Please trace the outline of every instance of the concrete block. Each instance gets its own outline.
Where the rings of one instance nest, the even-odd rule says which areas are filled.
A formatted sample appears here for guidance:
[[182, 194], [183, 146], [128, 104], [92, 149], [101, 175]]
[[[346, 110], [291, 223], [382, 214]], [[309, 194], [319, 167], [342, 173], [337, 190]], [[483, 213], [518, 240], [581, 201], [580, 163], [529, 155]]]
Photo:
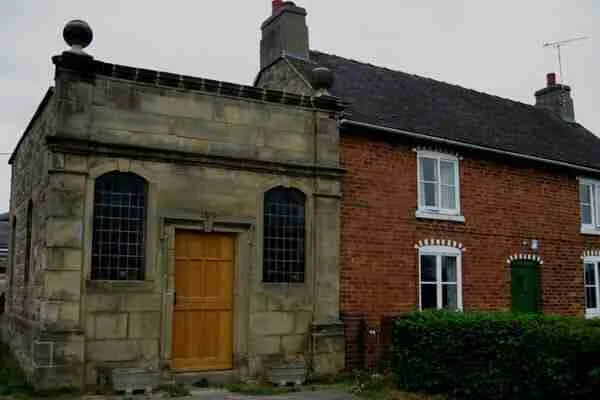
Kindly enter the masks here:
[[250, 312], [261, 311], [266, 311], [267, 309], [267, 297], [262, 294], [258, 293], [251, 295], [251, 296], [249, 300]]
[[159, 338], [161, 333], [160, 316], [160, 312], [142, 312], [140, 313], [135, 312], [129, 313], [128, 330], [128, 338]]
[[58, 247], [64, 246], [65, 247], [81, 247], [83, 243], [83, 227], [82, 222], [79, 218], [78, 220], [57, 218], [49, 218], [46, 222], [46, 231], [48, 232], [47, 245], [51, 247], [53, 246]]
[[136, 341], [128, 340], [90, 340], [86, 346], [86, 359], [90, 361], [111, 362], [135, 361], [139, 355], [139, 350]]
[[255, 354], [264, 355], [270, 355], [279, 354], [281, 351], [281, 338], [278, 336], [257, 336], [252, 339], [251, 346], [251, 352]]
[[291, 335], [287, 336], [282, 336], [282, 349], [284, 353], [299, 353], [303, 352], [307, 350], [307, 335]]
[[267, 118], [265, 121], [265, 126], [272, 129], [279, 130], [283, 127], [285, 127], [286, 131], [300, 132], [304, 133], [308, 124], [312, 125], [312, 118], [309, 113], [303, 112], [294, 112], [286, 108], [274, 106], [267, 106]]
[[147, 340], [143, 340], [91, 340], [87, 342], [86, 349], [86, 357], [88, 361], [107, 362], [145, 361], [158, 358], [158, 340], [154, 339]]
[[127, 110], [101, 107], [95, 107], [94, 112], [94, 128], [100, 130], [104, 129], [125, 131], [130, 132], [134, 132], [134, 134], [130, 134], [131, 139], [135, 141], [135, 137], [144, 137], [146, 133], [153, 134], [169, 134], [171, 130], [171, 118], [168, 116]]
[[55, 355], [55, 363], [58, 365], [66, 365], [76, 363], [82, 363], [84, 360], [84, 340], [82, 336], [71, 335], [67, 339], [67, 341], [55, 342], [55, 347], [54, 351]]
[[229, 134], [230, 126], [222, 122], [206, 120], [186, 119], [176, 120], [175, 125], [175, 134], [181, 137], [204, 140], [207, 143], [214, 140], [221, 140], [222, 137], [227, 137]]
[[160, 294], [156, 293], [128, 293], [123, 295], [123, 302], [122, 307], [123, 311], [133, 312], [152, 311], [160, 311], [161, 307], [161, 299]]
[[64, 270], [46, 270], [43, 276], [44, 280], [44, 297], [48, 299], [58, 300], [73, 301], [80, 299], [81, 287], [81, 275], [80, 271]]
[[307, 333], [310, 329], [311, 324], [313, 320], [312, 312], [297, 312], [295, 319], [295, 333], [300, 334]]
[[[65, 157], [65, 169], [72, 171], [76, 171], [87, 172], [87, 162], [88, 158], [84, 156], [76, 155], [71, 155], [67, 154]], [[74, 176], [69, 176], [69, 179], [77, 178]], [[81, 176], [81, 180], [85, 180], [85, 176]]]
[[343, 352], [338, 353], [319, 354], [313, 355], [312, 361], [313, 373], [317, 376], [328, 376], [336, 374], [343, 370], [345, 362], [345, 356]]
[[88, 292], [86, 296], [86, 308], [89, 313], [97, 312], [101, 311], [108, 312], [115, 312], [120, 310], [121, 296], [120, 294], [108, 294], [90, 293]]
[[61, 268], [68, 269], [81, 269], [82, 261], [82, 251], [78, 249], [67, 248], [61, 247], [50, 247], [46, 249], [47, 264], [48, 268], [57, 269]]
[[221, 121], [230, 124], [255, 125], [259, 125], [263, 123], [265, 119], [264, 106], [261, 104], [223, 98], [215, 98], [215, 107], [214, 120]]
[[214, 110], [214, 101], [212, 97], [206, 96], [195, 96], [173, 92], [166, 95], [142, 94], [140, 97], [140, 111], [147, 113], [167, 115], [172, 118], [184, 118], [210, 120], [213, 116]]
[[52, 327], [69, 328], [75, 327], [79, 325], [79, 302], [63, 301], [44, 301], [40, 303], [40, 320], [45, 324]]
[[250, 315], [250, 327], [253, 335], [285, 335], [293, 333], [294, 329], [294, 313], [288, 312], [258, 312]]
[[108, 339], [127, 338], [127, 313], [116, 313], [114, 314], [94, 314], [94, 333], [93, 338], [98, 339]]
[[[264, 134], [267, 147], [277, 150], [284, 150], [291, 153], [298, 154], [297, 158], [305, 158], [309, 156], [308, 152], [310, 141], [309, 143], [310, 137], [303, 133], [287, 131], [282, 131], [280, 130], [266, 130]], [[283, 125], [286, 128], [287, 130], [287, 126]]]

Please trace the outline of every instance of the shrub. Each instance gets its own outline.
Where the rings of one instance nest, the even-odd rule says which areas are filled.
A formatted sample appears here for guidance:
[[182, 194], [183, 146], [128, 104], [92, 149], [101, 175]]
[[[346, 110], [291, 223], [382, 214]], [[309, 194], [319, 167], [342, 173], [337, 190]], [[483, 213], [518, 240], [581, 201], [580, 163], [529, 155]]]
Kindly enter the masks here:
[[579, 319], [549, 316], [447, 312], [436, 311], [411, 313], [395, 320], [392, 330], [392, 368], [402, 389], [437, 394], [445, 394], [457, 399], [508, 399], [512, 400], [557, 399], [589, 399], [600, 398], [600, 325]]

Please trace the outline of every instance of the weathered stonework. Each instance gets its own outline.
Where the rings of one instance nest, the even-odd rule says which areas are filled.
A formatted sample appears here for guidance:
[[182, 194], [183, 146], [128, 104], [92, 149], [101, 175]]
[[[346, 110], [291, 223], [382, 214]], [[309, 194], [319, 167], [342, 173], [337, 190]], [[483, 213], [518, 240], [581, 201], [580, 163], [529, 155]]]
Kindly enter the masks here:
[[256, 82], [258, 87], [276, 90], [282, 90], [288, 92], [307, 95], [311, 95], [314, 91], [311, 85], [301, 73], [284, 57], [282, 57], [267, 68], [260, 72], [259, 76]]
[[[340, 200], [339, 138], [336, 126], [337, 109], [319, 107], [319, 100], [306, 97], [288, 98], [280, 92], [257, 92], [281, 101], [224, 94], [224, 88], [234, 85], [217, 82], [220, 93], [201, 89], [208, 87], [208, 80], [198, 90], [141, 81], [142, 71], [134, 74], [136, 81], [114, 77], [117, 65], [110, 74], [76, 70], [63, 59], [57, 58], [56, 88], [13, 155], [13, 183], [11, 195], [11, 216], [17, 220], [14, 281], [5, 334], [31, 380], [39, 386], [95, 384], [104, 369], [118, 367], [169, 368], [171, 359], [174, 277], [174, 241], [176, 229], [196, 229], [206, 232], [231, 232], [236, 238], [233, 322], [234, 376], [259, 376], [267, 365], [290, 356], [303, 357], [315, 371], [340, 369], [342, 364], [322, 366], [325, 353], [343, 361], [343, 346], [315, 344], [313, 326], [339, 322], [339, 273], [338, 264]], [[148, 181], [148, 198], [145, 281], [125, 282], [93, 281], [90, 277], [94, 184], [96, 178], [110, 171], [133, 172]], [[297, 188], [306, 195], [306, 281], [301, 284], [266, 284], [262, 282], [262, 221], [264, 192], [278, 185]], [[33, 200], [32, 272], [29, 286], [23, 283], [27, 201]], [[238, 94], [252, 88], [239, 87]], [[108, 64], [94, 64], [97, 70]]]

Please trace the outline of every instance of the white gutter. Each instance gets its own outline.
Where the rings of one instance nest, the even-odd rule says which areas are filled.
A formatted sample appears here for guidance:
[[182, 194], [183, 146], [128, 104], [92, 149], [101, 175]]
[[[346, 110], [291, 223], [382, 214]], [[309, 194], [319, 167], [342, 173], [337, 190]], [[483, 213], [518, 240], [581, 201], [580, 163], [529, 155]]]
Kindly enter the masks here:
[[546, 163], [554, 165], [587, 172], [600, 173], [600, 169], [592, 168], [555, 160], [519, 153], [483, 146], [437, 137], [396, 129], [386, 127], [342, 118], [339, 122], [341, 126], [345, 124], [363, 128], [378, 130], [398, 135], [402, 135], [425, 140], [452, 145], [504, 155], [517, 158]]

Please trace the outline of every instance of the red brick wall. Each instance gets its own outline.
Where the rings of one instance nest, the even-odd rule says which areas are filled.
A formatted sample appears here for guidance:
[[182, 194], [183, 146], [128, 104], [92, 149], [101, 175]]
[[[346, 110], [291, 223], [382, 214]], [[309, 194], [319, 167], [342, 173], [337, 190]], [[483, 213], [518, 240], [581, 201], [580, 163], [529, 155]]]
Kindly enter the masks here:
[[461, 153], [462, 158], [459, 163], [461, 211], [466, 219], [465, 223], [416, 219], [417, 188], [415, 144], [390, 143], [383, 140], [345, 134], [342, 139], [341, 164], [348, 170], [343, 185], [342, 233], [341, 306], [344, 315], [362, 315], [371, 323], [377, 324], [383, 316], [409, 311], [417, 307], [418, 280], [418, 253], [414, 246], [420, 240], [432, 238], [454, 240], [463, 244], [466, 249], [462, 256], [463, 302], [464, 310], [507, 310], [510, 306], [510, 271], [505, 259], [516, 253], [531, 253], [529, 246], [531, 239], [540, 240], [539, 254], [544, 262], [541, 269], [542, 306], [543, 312], [570, 315], [582, 315], [584, 307], [583, 275], [580, 257], [584, 249], [600, 248], [600, 237], [580, 235], [580, 226], [577, 175], [512, 160], [486, 159], [486, 155]]

